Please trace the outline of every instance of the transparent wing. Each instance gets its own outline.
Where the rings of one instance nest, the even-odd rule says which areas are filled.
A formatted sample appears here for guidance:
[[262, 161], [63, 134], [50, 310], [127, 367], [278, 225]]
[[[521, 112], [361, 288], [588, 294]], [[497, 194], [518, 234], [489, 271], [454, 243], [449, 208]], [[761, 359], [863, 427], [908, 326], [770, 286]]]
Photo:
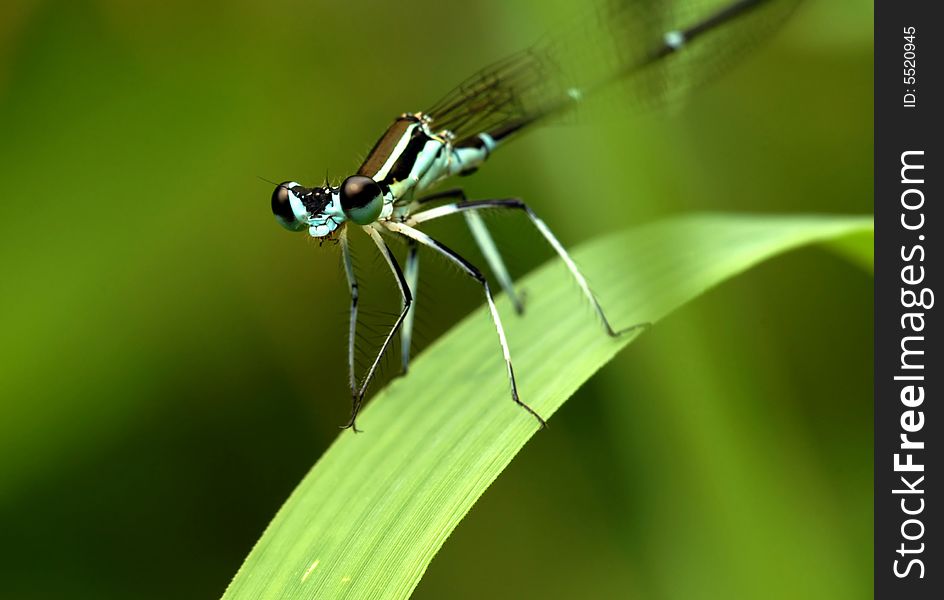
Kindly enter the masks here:
[[[616, 82], [627, 83], [629, 107], [650, 107], [671, 103], [717, 75], [774, 32], [801, 0], [603, 0], [591, 11], [569, 21], [567, 25], [525, 51], [514, 54], [475, 73], [424, 112], [432, 117], [435, 130], [449, 130], [459, 139], [487, 131], [513, 129], [571, 107], [578, 100]], [[672, 34], [688, 34], [680, 46]]]
[[459, 139], [529, 119], [534, 115], [542, 114], [556, 95], [553, 90], [543, 90], [549, 81], [557, 80], [559, 74], [549, 56], [543, 55], [542, 48], [536, 47], [508, 57], [481, 70], [463, 82], [433, 106], [424, 112], [432, 117], [435, 130], [449, 130]]

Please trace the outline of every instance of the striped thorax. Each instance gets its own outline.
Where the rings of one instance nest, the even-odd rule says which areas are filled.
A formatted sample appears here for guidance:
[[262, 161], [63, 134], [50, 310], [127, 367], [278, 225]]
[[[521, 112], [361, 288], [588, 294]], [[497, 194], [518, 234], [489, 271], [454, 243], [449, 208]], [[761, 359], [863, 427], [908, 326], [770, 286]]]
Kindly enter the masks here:
[[448, 177], [472, 172], [482, 164], [497, 144], [486, 132], [455, 146], [452, 133], [448, 130], [432, 131], [432, 118], [422, 113], [405, 113], [396, 120], [376, 143], [355, 175], [349, 177], [336, 187], [327, 184], [308, 189], [295, 182], [285, 182], [278, 185], [272, 196], [272, 209], [278, 221], [289, 230], [300, 231], [307, 228], [312, 237], [320, 238], [333, 235], [347, 220], [359, 225], [367, 225], [378, 220], [404, 217], [417, 193], [421, 193]]

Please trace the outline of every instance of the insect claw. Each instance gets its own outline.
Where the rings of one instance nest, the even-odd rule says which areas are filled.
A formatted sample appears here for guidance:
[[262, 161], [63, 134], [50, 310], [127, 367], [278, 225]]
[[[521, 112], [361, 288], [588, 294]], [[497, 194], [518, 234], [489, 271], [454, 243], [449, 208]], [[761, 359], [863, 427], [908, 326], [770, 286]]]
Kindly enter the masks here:
[[609, 323], [606, 323], [607, 334], [611, 337], [617, 338], [635, 331], [639, 330], [640, 333], [648, 329], [652, 326], [652, 322], [642, 322], [617, 330], [613, 330]]

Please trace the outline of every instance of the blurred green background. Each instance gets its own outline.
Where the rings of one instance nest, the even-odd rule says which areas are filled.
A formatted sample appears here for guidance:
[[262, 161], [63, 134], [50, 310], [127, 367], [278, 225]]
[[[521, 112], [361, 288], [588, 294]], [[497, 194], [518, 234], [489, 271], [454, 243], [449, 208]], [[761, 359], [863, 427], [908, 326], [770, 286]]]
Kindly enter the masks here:
[[[403, 0], [224, 2], [12, 1], [0, 4], [0, 507], [0, 596], [12, 598], [211, 598], [219, 595], [282, 501], [331, 441], [348, 412], [345, 358], [347, 294], [336, 251], [281, 230], [268, 212], [271, 186], [256, 177], [312, 183], [349, 173], [394, 115], [426, 106], [473, 70], [531, 42], [566, 11], [566, 2], [480, 0], [470, 3]], [[649, 332], [577, 394], [491, 488], [447, 542], [414, 595], [418, 598], [862, 598], [870, 594], [872, 570], [872, 282], [870, 274], [821, 249], [808, 249], [770, 262], [692, 304]], [[619, 104], [525, 136], [464, 184], [471, 197], [523, 196], [569, 245], [662, 216], [698, 210], [864, 213], [872, 211], [872, 6], [866, 0], [807, 2], [778, 36], [682, 108], [623, 117]], [[426, 260], [418, 337], [429, 342], [480, 301], [475, 286]], [[496, 226], [513, 270], [520, 275], [552, 255], [521, 221]], [[366, 289], [386, 298], [392, 284], [366, 259]]]

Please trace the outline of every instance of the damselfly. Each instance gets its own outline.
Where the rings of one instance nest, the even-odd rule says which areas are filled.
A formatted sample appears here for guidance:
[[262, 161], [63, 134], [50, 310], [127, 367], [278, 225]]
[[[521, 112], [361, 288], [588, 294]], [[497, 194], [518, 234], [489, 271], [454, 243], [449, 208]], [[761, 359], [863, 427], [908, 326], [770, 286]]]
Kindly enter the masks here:
[[[290, 231], [307, 231], [313, 237], [338, 241], [351, 294], [348, 358], [353, 411], [346, 427], [354, 427], [367, 389], [396, 333], [400, 332], [402, 365], [405, 372], [409, 362], [418, 275], [418, 246], [424, 246], [441, 255], [482, 286], [506, 366], [512, 399], [544, 426], [545, 420], [519, 397], [509, 347], [488, 281], [479, 268], [421, 229], [425, 222], [462, 213], [495, 278], [520, 314], [523, 305], [500, 254], [480, 214], [484, 210], [522, 211], [563, 261], [597, 314], [607, 335], [615, 337], [642, 327], [613, 328], [582, 273], [553, 233], [528, 205], [517, 198], [468, 200], [460, 188], [428, 194], [432, 188], [449, 177], [473, 173], [502, 145], [533, 125], [565, 111], [592, 93], [617, 81], [629, 82], [637, 99], [649, 104], [660, 104], [710, 77], [771, 31], [790, 12], [797, 0], [732, 0], [712, 6], [710, 0], [688, 0], [676, 4], [650, 0], [605, 0], [594, 14], [569, 24], [558, 36], [487, 67], [457, 87], [426, 111], [401, 114], [376, 143], [356, 173], [337, 185], [306, 187], [294, 181], [279, 184], [272, 195], [271, 208], [278, 221]], [[373, 241], [395, 278], [402, 299], [401, 310], [362, 380], [355, 375], [355, 346], [359, 290], [349, 246], [349, 231], [360, 228]], [[404, 270], [383, 238], [389, 235], [406, 239], [408, 247]], [[586, 46], [600, 56], [593, 58], [573, 48]]]

